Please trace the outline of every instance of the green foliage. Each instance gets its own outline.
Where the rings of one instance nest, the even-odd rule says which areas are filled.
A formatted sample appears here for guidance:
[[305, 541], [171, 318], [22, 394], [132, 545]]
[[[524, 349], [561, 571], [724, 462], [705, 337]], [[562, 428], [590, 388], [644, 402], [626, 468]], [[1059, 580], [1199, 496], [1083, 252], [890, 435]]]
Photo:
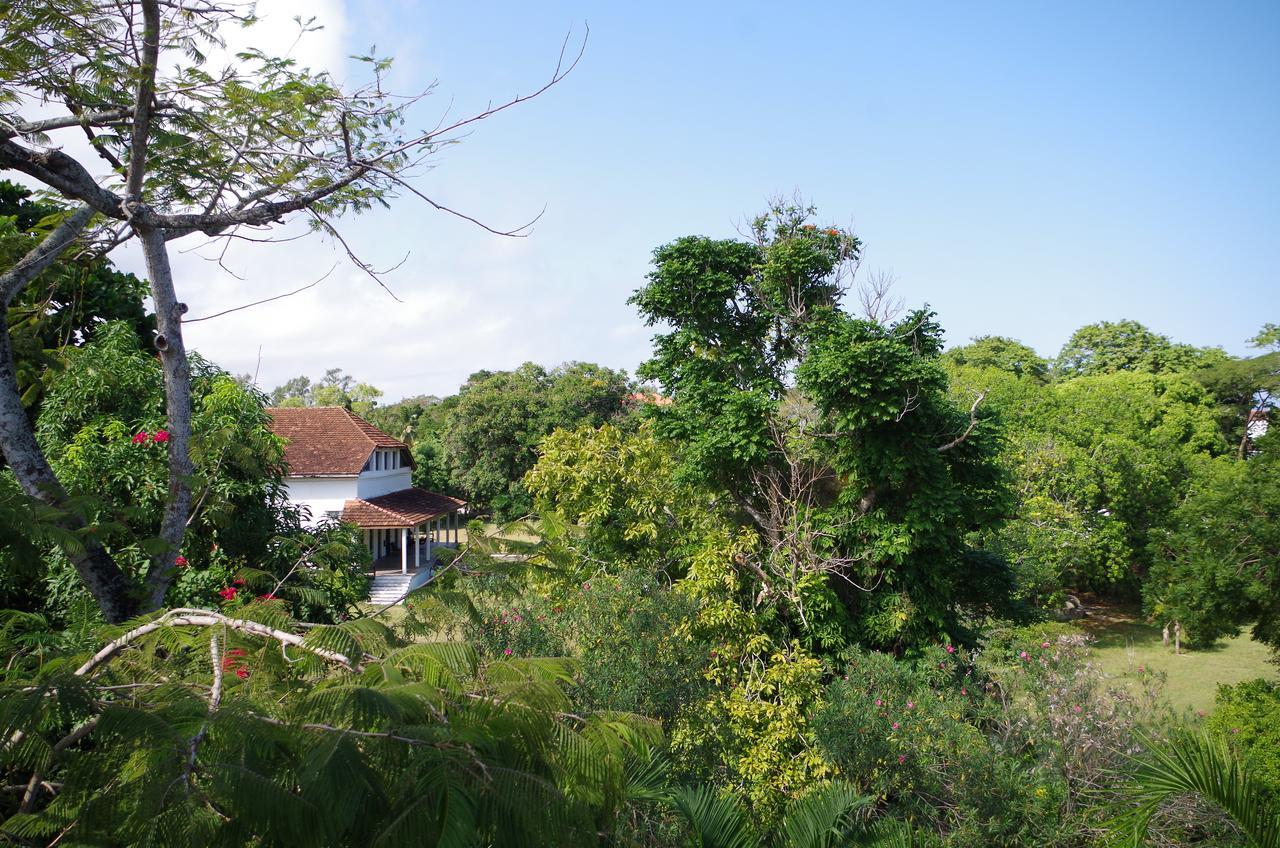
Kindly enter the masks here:
[[[21, 795], [6, 793], [0, 801], [5, 833], [36, 843], [114, 844], [355, 845], [597, 844], [599, 825], [612, 822], [624, 801], [625, 761], [657, 740], [652, 724], [620, 714], [574, 717], [556, 663], [525, 660], [482, 663], [464, 644], [404, 644], [388, 630], [365, 620], [308, 632], [300, 644], [281, 646], [293, 625], [268, 604], [251, 606], [209, 628], [189, 626], [177, 612], [129, 623], [106, 633], [128, 647], [80, 674], [70, 671], [91, 653], [12, 653], [36, 622], [13, 619], [0, 632], [7, 653], [17, 657], [0, 682], [1, 769], [8, 783], [51, 780], [57, 794], [37, 789], [30, 805], [18, 810]], [[325, 650], [366, 657], [354, 671], [320, 658]]]
[[1250, 848], [1274, 848], [1280, 844], [1280, 818], [1263, 802], [1263, 788], [1250, 772], [1221, 744], [1202, 736], [1185, 733], [1177, 736], [1170, 744], [1149, 746], [1148, 756], [1141, 760], [1134, 776], [1127, 800], [1138, 805], [1116, 817], [1111, 823], [1112, 828], [1128, 845], [1139, 846], [1144, 843], [1152, 818], [1163, 804], [1182, 795], [1191, 793], [1222, 808], [1236, 824], [1244, 835]]
[[994, 705], [985, 698], [985, 682], [968, 661], [963, 650], [951, 646], [951, 651], [934, 647], [914, 662], [903, 662], [881, 653], [856, 653], [840, 678], [827, 688], [827, 704], [814, 718], [818, 741], [843, 774], [848, 775], [863, 793], [889, 799], [893, 815], [918, 821], [947, 834], [947, 845], [1012, 845], [1047, 844], [1060, 826], [1056, 815], [1064, 793], [1059, 777], [1036, 768], [1036, 761], [1002, 745], [983, 729], [993, 719]]
[[995, 369], [1009, 373], [1019, 378], [1026, 377], [1038, 383], [1048, 382], [1049, 376], [1049, 363], [1031, 348], [1013, 339], [999, 336], [981, 336], [973, 339], [969, 344], [949, 349], [943, 354], [943, 362], [951, 366], [965, 368]]
[[553, 432], [542, 441], [537, 463], [524, 479], [540, 513], [552, 512], [580, 532], [566, 535], [566, 542], [579, 550], [584, 559], [605, 564], [610, 569], [628, 566], [682, 573], [679, 553], [690, 539], [691, 523], [696, 522], [698, 507], [707, 508], [707, 497], [677, 477], [676, 459], [670, 446], [658, 440], [647, 422], [630, 434], [610, 424]]
[[500, 520], [531, 514], [534, 505], [522, 479], [536, 462], [538, 444], [556, 428], [570, 429], [581, 426], [599, 426], [621, 410], [628, 386], [625, 374], [587, 363], [571, 363], [549, 372], [529, 362], [512, 372], [479, 372], [472, 375], [460, 390], [456, 404], [450, 410], [442, 439], [453, 487], [482, 508], [490, 508]]
[[1257, 679], [1230, 686], [1219, 685], [1214, 709], [1205, 727], [1218, 741], [1225, 744], [1252, 775], [1259, 787], [1260, 799], [1274, 811], [1280, 811], [1280, 684], [1262, 679]]
[[1280, 587], [1277, 583], [1280, 559], [1280, 452], [1268, 446], [1259, 456], [1243, 461], [1219, 458], [1197, 463], [1187, 496], [1177, 507], [1168, 526], [1152, 536], [1151, 551], [1154, 562], [1150, 578], [1143, 591], [1147, 610], [1159, 620], [1179, 620], [1192, 644], [1209, 645], [1221, 636], [1238, 634], [1240, 627], [1254, 621], [1254, 638], [1274, 648], [1280, 647]]
[[1217, 427], [1213, 398], [1190, 376], [1118, 372], [1046, 385], [995, 370], [951, 366], [956, 392], [987, 391], [992, 414], [1005, 424], [1008, 435], [1000, 459], [1013, 477], [1018, 503], [1015, 517], [993, 532], [983, 533], [981, 543], [1013, 564], [1022, 596], [1039, 605], [1057, 605], [1064, 590], [1135, 591], [1152, 563], [1149, 548], [1152, 532], [1168, 525], [1197, 461], [1229, 450]]
[[[657, 380], [674, 403], [651, 408], [657, 436], [678, 449], [682, 475], [713, 491], [724, 490], [759, 541], [738, 547], [739, 565], [751, 570], [759, 583], [750, 594], [769, 601], [820, 650], [837, 649], [852, 633], [869, 644], [903, 647], [962, 629], [961, 614], [1003, 605], [1010, 592], [1002, 563], [968, 556], [965, 532], [997, 523], [1008, 505], [995, 455], [996, 433], [946, 398], [946, 375], [939, 362], [941, 330], [927, 311], [916, 312], [892, 326], [852, 318], [840, 311], [841, 277], [862, 249], [857, 238], [839, 229], [811, 224], [812, 209], [777, 204], [752, 224], [755, 243], [688, 237], [656, 249], [649, 283], [631, 298], [649, 324], [670, 324], [672, 331], [654, 337], [654, 356], [639, 369], [641, 378]], [[715, 578], [731, 586], [735, 577]]]
[[1248, 453], [1251, 436], [1248, 429], [1252, 414], [1259, 411], [1265, 412], [1273, 406], [1275, 397], [1280, 396], [1280, 350], [1275, 350], [1253, 358], [1229, 359], [1192, 373], [1218, 403], [1218, 418], [1224, 436], [1233, 445], [1237, 445], [1237, 455], [1242, 458]]
[[1075, 332], [1061, 350], [1054, 366], [1055, 374], [1062, 379], [1129, 371], [1157, 374], [1184, 372], [1211, 365], [1226, 359], [1226, 354], [1219, 348], [1196, 348], [1190, 345], [1174, 343], [1166, 336], [1155, 333], [1136, 321], [1123, 320], [1115, 323], [1104, 321], [1082, 327]]
[[[49, 380], [61, 366], [60, 350], [68, 346], [85, 344], [106, 322], [121, 321], [128, 325], [139, 339], [149, 341], [155, 325], [154, 317], [145, 314], [143, 300], [147, 292], [144, 280], [115, 270], [109, 261], [88, 253], [64, 258], [45, 271], [10, 304], [6, 317], [15, 359], [15, 368], [24, 403], [35, 418]], [[65, 211], [60, 203], [33, 200], [31, 191], [8, 181], [0, 181], [0, 264], [8, 268], [40, 240]]]
[[382, 391], [367, 383], [359, 383], [340, 368], [327, 369], [323, 378], [314, 383], [305, 375], [290, 379], [270, 392], [270, 399], [273, 406], [293, 407], [343, 407], [363, 417], [367, 417], [378, 406], [377, 399], [383, 395]]

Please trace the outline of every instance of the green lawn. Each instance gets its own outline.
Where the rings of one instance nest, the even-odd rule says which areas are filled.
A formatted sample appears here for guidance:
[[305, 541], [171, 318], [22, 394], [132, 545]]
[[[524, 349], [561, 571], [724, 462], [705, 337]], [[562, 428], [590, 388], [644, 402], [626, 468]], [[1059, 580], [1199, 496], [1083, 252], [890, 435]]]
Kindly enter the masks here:
[[1163, 647], [1160, 628], [1146, 624], [1130, 613], [1118, 610], [1101, 610], [1080, 623], [1082, 628], [1096, 639], [1095, 656], [1104, 671], [1120, 680], [1134, 681], [1140, 667], [1167, 674], [1164, 695], [1176, 710], [1212, 710], [1218, 684], [1230, 684], [1259, 677], [1280, 679], [1280, 668], [1269, 661], [1272, 655], [1269, 648], [1252, 640], [1247, 631], [1237, 638], [1221, 640], [1215, 648], [1193, 651], [1184, 646], [1182, 655], [1175, 655], [1173, 646]]

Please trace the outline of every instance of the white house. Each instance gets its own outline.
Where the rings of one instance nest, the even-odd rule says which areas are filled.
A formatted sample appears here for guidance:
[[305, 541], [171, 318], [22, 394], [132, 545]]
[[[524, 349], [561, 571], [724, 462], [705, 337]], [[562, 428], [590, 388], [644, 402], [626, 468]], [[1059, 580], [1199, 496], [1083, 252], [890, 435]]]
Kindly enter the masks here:
[[431, 562], [436, 545], [457, 546], [460, 510], [466, 502], [447, 496], [411, 486], [413, 462], [408, 447], [342, 407], [270, 408], [273, 432], [285, 440], [285, 460], [289, 468], [285, 481], [291, 503], [308, 509], [313, 521], [331, 517], [361, 527], [376, 564], [386, 565], [398, 560], [402, 574]]

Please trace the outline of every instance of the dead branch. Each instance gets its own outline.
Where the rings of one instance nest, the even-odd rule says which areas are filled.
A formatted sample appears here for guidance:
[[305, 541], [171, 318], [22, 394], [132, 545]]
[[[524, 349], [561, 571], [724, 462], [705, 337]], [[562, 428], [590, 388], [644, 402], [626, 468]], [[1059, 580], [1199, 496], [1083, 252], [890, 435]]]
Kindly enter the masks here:
[[972, 405], [969, 415], [969, 423], [961, 435], [949, 442], [937, 448], [938, 452], [945, 452], [950, 450], [967, 440], [977, 424], [976, 410], [988, 392], [984, 390], [979, 392]]

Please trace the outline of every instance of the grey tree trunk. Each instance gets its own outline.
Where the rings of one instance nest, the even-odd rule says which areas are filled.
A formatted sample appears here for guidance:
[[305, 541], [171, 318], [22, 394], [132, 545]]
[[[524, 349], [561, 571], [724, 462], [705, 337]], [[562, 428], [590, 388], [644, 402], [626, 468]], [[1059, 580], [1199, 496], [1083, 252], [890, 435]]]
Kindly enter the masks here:
[[157, 319], [156, 347], [159, 352], [164, 374], [169, 439], [167, 443], [168, 455], [169, 489], [159, 537], [165, 542], [164, 549], [152, 556], [146, 582], [146, 607], [150, 609], [162, 606], [166, 592], [176, 572], [175, 558], [180, 554], [191, 507], [194, 468], [190, 456], [191, 420], [190, 370], [182, 335], [182, 318], [187, 306], [177, 301], [164, 231], [140, 226], [138, 232], [145, 258]]

